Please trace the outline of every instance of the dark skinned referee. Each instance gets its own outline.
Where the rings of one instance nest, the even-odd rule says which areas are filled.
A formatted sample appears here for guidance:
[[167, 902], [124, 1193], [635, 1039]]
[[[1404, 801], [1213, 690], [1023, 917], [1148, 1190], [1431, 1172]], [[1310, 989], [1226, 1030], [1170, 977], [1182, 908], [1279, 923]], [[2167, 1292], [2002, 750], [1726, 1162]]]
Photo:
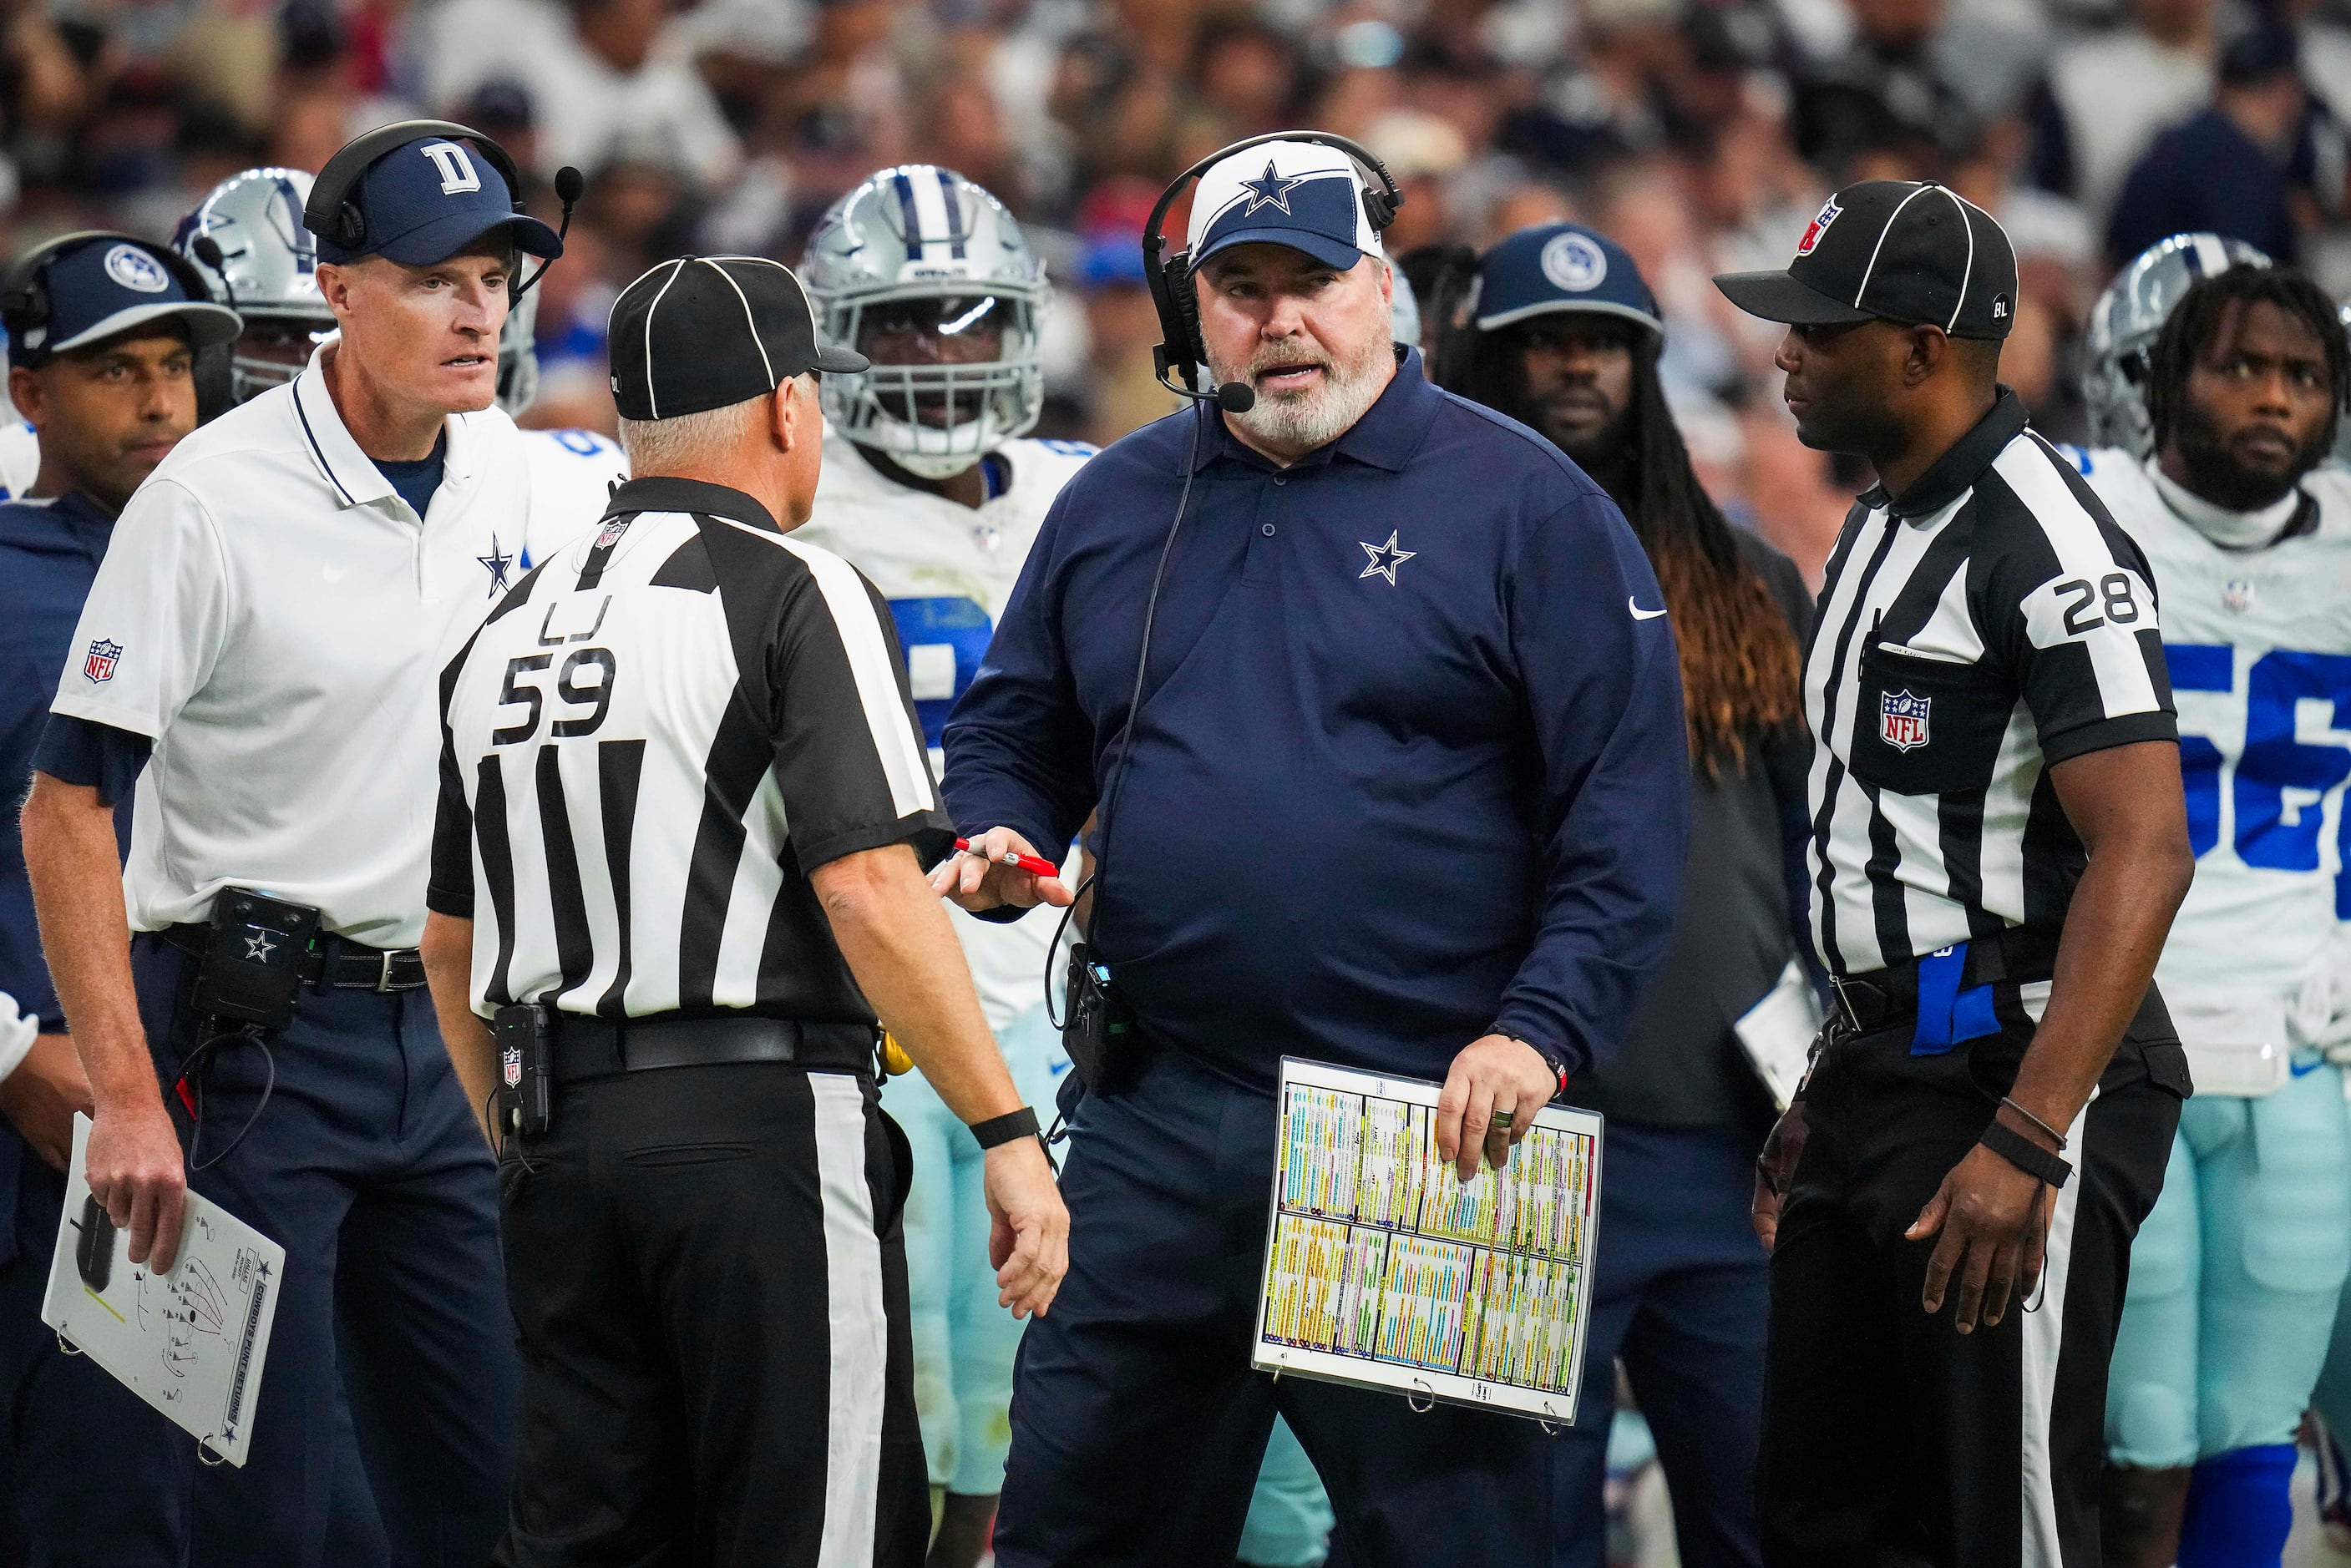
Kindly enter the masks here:
[[611, 313], [613, 388], [633, 472], [600, 520], [513, 588], [443, 676], [444, 775], [423, 953], [453, 1062], [503, 1149], [505, 1246], [524, 1363], [521, 1454], [500, 1563], [541, 1568], [681, 1562], [799, 1568], [919, 1568], [928, 1535], [927, 1477], [914, 1411], [901, 1210], [910, 1172], [906, 1140], [877, 1106], [876, 1011], [982, 1147], [1000, 1303], [1020, 1315], [1047, 1309], [1066, 1267], [1067, 1219], [1037, 1129], [987, 1033], [958, 943], [923, 873], [951, 844], [885, 602], [846, 561], [787, 536], [810, 514], [823, 435], [816, 374], [864, 369], [862, 356], [821, 345], [798, 279], [769, 260], [687, 257], [660, 265], [628, 287]]
[[1830, 561], [1804, 675], [1807, 716], [1819, 742], [1810, 774], [1813, 929], [1839, 996], [1803, 1089], [1759, 1161], [1754, 1221], [1772, 1257], [1773, 1302], [1758, 1496], [1767, 1559], [1813, 1568], [1928, 1563], [1962, 1568], [2095, 1568], [2104, 1396], [2133, 1235], [2156, 1199], [2188, 1082], [2186, 1061], [2150, 977], [2191, 872], [2171, 696], [2147, 560], [1995, 376], [2017, 295], [2014, 253], [1993, 218], [1938, 184], [1871, 181], [1836, 192], [1807, 229], [1788, 270], [1718, 278], [1735, 305], [1791, 327], [1776, 357], [1802, 441], [1869, 459], [1880, 483], [1856, 500]]

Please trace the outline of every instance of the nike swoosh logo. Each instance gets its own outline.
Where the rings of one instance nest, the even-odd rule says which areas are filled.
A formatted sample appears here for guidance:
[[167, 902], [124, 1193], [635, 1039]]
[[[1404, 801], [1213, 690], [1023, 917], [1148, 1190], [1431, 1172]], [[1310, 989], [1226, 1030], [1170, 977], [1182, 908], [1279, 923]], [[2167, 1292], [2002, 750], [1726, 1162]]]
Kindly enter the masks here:
[[2305, 1065], [2295, 1064], [2290, 1067], [2291, 1076], [2297, 1078], [2306, 1075], [2325, 1063], [2323, 1057]]
[[1669, 612], [1665, 608], [1647, 610], [1642, 609], [1632, 597], [1628, 596], [1627, 606], [1630, 613], [1635, 620], [1644, 620], [1664, 617]]

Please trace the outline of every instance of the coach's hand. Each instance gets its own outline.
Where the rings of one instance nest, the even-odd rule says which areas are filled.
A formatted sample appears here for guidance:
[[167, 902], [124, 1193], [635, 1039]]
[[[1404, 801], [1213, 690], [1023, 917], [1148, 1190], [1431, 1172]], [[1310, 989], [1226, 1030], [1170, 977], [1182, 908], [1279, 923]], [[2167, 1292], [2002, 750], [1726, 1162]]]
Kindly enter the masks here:
[[999, 826], [973, 840], [971, 850], [958, 851], [939, 865], [930, 875], [932, 889], [973, 914], [1008, 905], [1025, 909], [1042, 904], [1063, 908], [1073, 901], [1073, 893], [1057, 877], [1043, 877], [1002, 862], [1008, 853], [1036, 855], [1035, 847], [1019, 834]]
[[1550, 1064], [1529, 1044], [1502, 1035], [1489, 1034], [1472, 1043], [1455, 1057], [1438, 1101], [1437, 1142], [1440, 1157], [1455, 1163], [1460, 1179], [1467, 1182], [1477, 1176], [1482, 1160], [1499, 1169], [1506, 1166], [1510, 1148], [1531, 1128], [1535, 1114], [1550, 1103], [1559, 1085]]
[[2011, 1298], [2029, 1302], [2040, 1278], [2055, 1192], [1988, 1147], [1977, 1145], [1954, 1167], [1906, 1234], [1907, 1240], [1922, 1241], [1940, 1234], [1926, 1272], [1921, 1305], [1929, 1315], [1938, 1312], [1953, 1275], [1959, 1280], [1954, 1327], [1965, 1335], [1980, 1323], [1988, 1329], [2001, 1321]]
[[159, 1097], [145, 1104], [99, 1106], [87, 1148], [86, 1171], [89, 1187], [117, 1229], [129, 1232], [129, 1259], [159, 1274], [168, 1272], [175, 1260], [182, 1234], [186, 1181], [184, 1155], [169, 1115]]
[[1791, 1106], [1776, 1122], [1757, 1161], [1755, 1184], [1750, 1208], [1750, 1223], [1768, 1254], [1774, 1249], [1783, 1201], [1810, 1132], [1802, 1100]]
[[1069, 1217], [1042, 1145], [1036, 1138], [1024, 1137], [988, 1149], [984, 1157], [984, 1194], [991, 1220], [989, 1255], [999, 1286], [999, 1305], [1008, 1307], [1016, 1318], [1046, 1314], [1068, 1269]]

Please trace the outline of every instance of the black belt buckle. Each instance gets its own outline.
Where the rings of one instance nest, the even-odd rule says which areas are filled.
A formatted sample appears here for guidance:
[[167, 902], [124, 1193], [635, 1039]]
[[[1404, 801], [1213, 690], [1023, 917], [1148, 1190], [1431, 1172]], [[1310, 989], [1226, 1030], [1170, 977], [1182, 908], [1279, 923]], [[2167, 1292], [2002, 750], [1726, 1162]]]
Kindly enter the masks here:
[[500, 1064], [499, 1095], [500, 1122], [513, 1133], [528, 1137], [543, 1136], [550, 1127], [554, 1070], [554, 1023], [549, 1009], [543, 1005], [524, 1003], [501, 1007], [494, 1017], [493, 1030]]

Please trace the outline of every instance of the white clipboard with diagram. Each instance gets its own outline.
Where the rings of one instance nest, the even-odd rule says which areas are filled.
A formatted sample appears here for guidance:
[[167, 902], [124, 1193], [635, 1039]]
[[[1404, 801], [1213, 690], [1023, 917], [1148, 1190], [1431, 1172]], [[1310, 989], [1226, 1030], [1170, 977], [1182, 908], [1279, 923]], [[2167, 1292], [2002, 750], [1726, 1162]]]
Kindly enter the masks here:
[[284, 1249], [202, 1197], [189, 1192], [181, 1251], [169, 1274], [158, 1275], [128, 1261], [129, 1235], [116, 1230], [91, 1197], [85, 1176], [90, 1120], [78, 1114], [66, 1199], [41, 1317], [73, 1350], [90, 1358], [197, 1439], [208, 1457], [242, 1466], [246, 1459], [284, 1269]]
[[1271, 1218], [1252, 1355], [1255, 1368], [1399, 1392], [1416, 1404], [1437, 1399], [1559, 1423], [1573, 1422], [1583, 1367], [1599, 1204], [1603, 1118], [1588, 1110], [1543, 1108], [1504, 1168], [1463, 1183], [1436, 1151], [1437, 1083], [1380, 1076], [1285, 1057], [1281, 1070]]

